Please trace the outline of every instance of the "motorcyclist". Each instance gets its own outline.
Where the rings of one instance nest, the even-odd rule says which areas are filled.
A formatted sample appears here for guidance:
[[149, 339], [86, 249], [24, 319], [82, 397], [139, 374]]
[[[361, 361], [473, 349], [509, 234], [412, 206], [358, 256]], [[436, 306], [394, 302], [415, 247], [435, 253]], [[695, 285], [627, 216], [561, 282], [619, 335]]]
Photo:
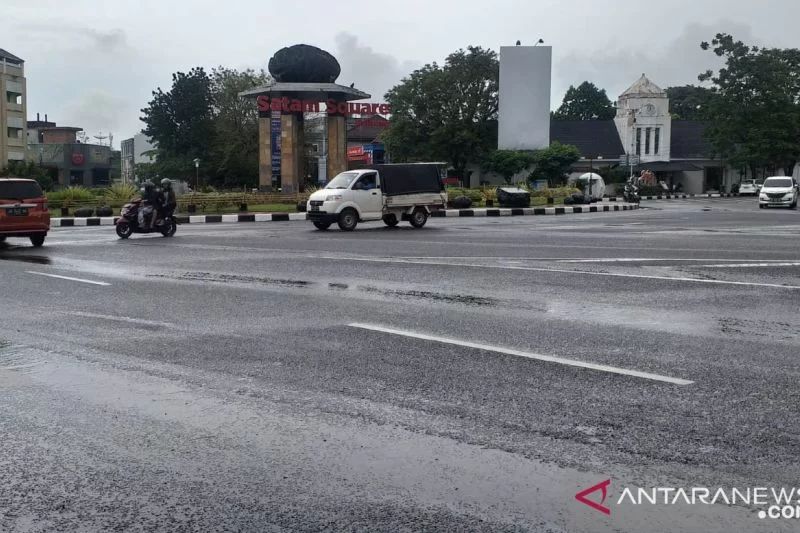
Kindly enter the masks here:
[[172, 216], [177, 206], [176, 196], [171, 181], [167, 177], [161, 180], [159, 208], [159, 218], [163, 220], [165, 217]]
[[[155, 185], [150, 179], [143, 182], [140, 191], [143, 203], [143, 207], [140, 211], [139, 224], [145, 229], [151, 229], [155, 223], [158, 212], [158, 207], [160, 204], [159, 198], [160, 194]], [[153, 214], [149, 217], [145, 217], [145, 208], [150, 207]]]

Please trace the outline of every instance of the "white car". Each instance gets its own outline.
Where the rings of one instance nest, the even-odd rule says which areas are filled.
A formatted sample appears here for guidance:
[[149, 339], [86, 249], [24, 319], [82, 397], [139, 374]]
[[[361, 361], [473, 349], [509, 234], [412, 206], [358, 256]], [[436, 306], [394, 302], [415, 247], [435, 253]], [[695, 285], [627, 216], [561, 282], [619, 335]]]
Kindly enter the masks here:
[[758, 194], [760, 186], [755, 180], [746, 180], [741, 182], [739, 189], [739, 196], [749, 195], [753, 195], [754, 196]]
[[759, 194], [759, 207], [764, 208], [768, 206], [783, 206], [792, 209], [796, 208], [798, 201], [798, 183], [791, 177], [778, 176], [776, 177], [768, 177], [764, 182]]

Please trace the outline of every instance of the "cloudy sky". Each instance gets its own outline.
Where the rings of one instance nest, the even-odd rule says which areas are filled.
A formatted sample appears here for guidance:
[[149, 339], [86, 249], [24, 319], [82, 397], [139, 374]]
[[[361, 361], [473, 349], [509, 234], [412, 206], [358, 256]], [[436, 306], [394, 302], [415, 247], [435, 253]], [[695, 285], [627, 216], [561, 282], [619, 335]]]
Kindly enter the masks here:
[[303, 42], [321, 47], [335, 54], [343, 67], [339, 83], [351, 84], [374, 95], [374, 102], [401, 78], [425, 63], [442, 60], [448, 53], [471, 44], [498, 50], [501, 45], [511, 45], [518, 39], [530, 45], [540, 38], [553, 47], [553, 107], [557, 107], [567, 86], [589, 80], [606, 89], [613, 100], [643, 72], [662, 87], [697, 82], [697, 73], [716, 65], [713, 53], [700, 51], [699, 41], [711, 39], [716, 32], [727, 32], [744, 41], [771, 46], [800, 46], [797, 33], [800, 10], [799, 0], [670, 0], [663, 2], [632, 0], [456, 0], [372, 2], [306, 0], [301, 2], [262, 0], [116, 0], [108, 3], [97, 0], [3, 0], [0, 21], [0, 47], [26, 60], [29, 118], [44, 112], [60, 124], [84, 127], [89, 134], [113, 132], [116, 145], [142, 128], [138, 118], [154, 87], [169, 87], [172, 72], [198, 66], [217, 66], [265, 68], [269, 57], [280, 47]]

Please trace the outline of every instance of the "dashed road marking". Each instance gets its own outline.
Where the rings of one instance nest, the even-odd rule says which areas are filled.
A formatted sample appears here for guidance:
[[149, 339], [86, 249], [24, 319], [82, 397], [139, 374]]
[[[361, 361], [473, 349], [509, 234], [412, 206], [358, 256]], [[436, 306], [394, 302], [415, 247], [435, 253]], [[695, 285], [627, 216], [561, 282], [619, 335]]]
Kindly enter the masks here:
[[695, 383], [692, 381], [673, 377], [587, 362], [528, 352], [507, 348], [442, 337], [380, 326], [360, 323], [350, 323], [349, 327], [401, 336], [446, 344], [522, 357], [547, 362], [611, 373], [680, 385], [689, 385]]
[[100, 286], [110, 286], [110, 283], [104, 282], [71, 277], [32, 271], [25, 271], [29, 274], [59, 279], [78, 282]]

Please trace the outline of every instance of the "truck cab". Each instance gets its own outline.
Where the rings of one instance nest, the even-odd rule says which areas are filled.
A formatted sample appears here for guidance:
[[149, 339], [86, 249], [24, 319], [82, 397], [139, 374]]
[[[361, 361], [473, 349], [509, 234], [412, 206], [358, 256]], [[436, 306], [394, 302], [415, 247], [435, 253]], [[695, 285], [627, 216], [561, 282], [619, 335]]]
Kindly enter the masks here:
[[377, 165], [369, 168], [342, 172], [332, 179], [324, 188], [312, 194], [307, 203], [308, 218], [319, 230], [326, 230], [335, 222], [342, 230], [352, 231], [359, 222], [382, 220], [388, 226], [395, 226], [403, 219], [418, 228], [424, 226], [431, 211], [444, 208], [447, 198], [437, 169], [425, 168], [425, 165]]

